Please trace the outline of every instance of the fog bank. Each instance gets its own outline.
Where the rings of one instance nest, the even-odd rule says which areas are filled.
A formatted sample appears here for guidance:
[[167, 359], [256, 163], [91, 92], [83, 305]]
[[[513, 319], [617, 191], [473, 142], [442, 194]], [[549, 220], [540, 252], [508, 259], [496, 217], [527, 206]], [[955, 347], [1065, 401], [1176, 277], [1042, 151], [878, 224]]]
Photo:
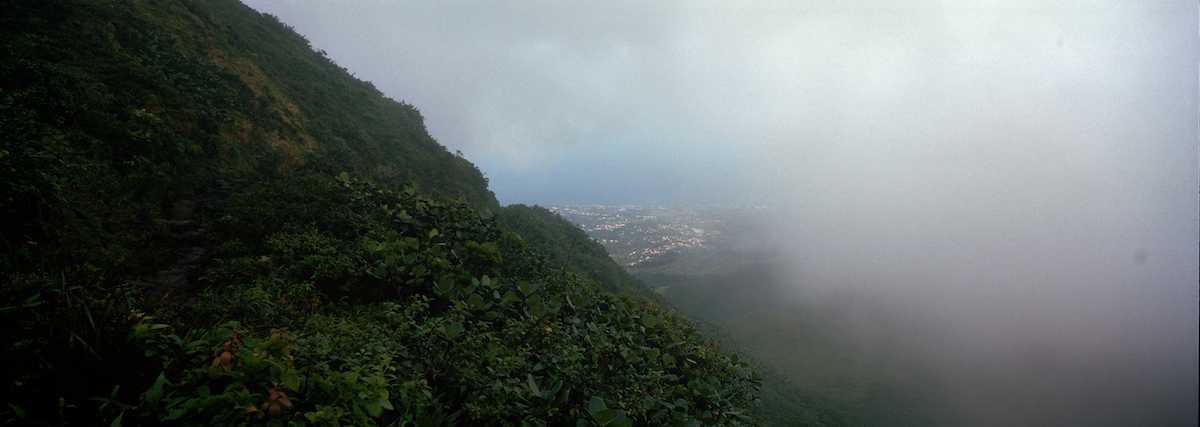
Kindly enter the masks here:
[[984, 13], [923, 14], [911, 20], [879, 20], [879, 26], [840, 38], [827, 52], [838, 61], [822, 70], [843, 73], [826, 86], [810, 86], [797, 106], [811, 112], [763, 129], [761, 137], [775, 142], [761, 160], [777, 204], [783, 207], [781, 245], [794, 251], [788, 265], [796, 294], [809, 303], [859, 301], [906, 316], [921, 316], [945, 327], [929, 334], [915, 333], [920, 355], [937, 367], [957, 425], [1088, 425], [1097, 426], [1196, 425], [1197, 392], [1198, 254], [1196, 87], [1196, 57], [1163, 54], [1177, 41], [1166, 37], [1169, 20], [1159, 15], [1100, 13], [1082, 15], [1047, 12], [1035, 15]]
[[[808, 96], [828, 101], [812, 120], [789, 125], [800, 131], [778, 133], [772, 153], [761, 160], [777, 180], [771, 188], [783, 210], [781, 245], [795, 250], [789, 264], [796, 292], [808, 301], [862, 299], [904, 314], [919, 313], [946, 325], [947, 335], [922, 337], [929, 360], [940, 366], [944, 388], [955, 408], [956, 425], [1196, 425], [1198, 284], [1196, 82], [1171, 76], [1194, 75], [1196, 64], [1148, 55], [1094, 55], [1084, 65], [1048, 50], [983, 49], [971, 44], [959, 52], [941, 50], [930, 62], [980, 62], [947, 74], [941, 66], [917, 66], [919, 77], [888, 85], [885, 92], [860, 88], [878, 77], [850, 78]], [[954, 33], [980, 31], [967, 25], [929, 32], [885, 42], [918, 47], [954, 39]], [[1019, 19], [995, 25], [1018, 29], [1029, 22]]]

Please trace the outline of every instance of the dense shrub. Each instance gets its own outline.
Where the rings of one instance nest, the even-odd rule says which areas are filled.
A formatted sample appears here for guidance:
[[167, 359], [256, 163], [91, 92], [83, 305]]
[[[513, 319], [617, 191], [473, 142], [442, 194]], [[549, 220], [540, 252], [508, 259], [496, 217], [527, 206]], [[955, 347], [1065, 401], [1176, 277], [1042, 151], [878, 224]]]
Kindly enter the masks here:
[[[745, 412], [761, 381], [737, 356], [725, 357], [682, 316], [644, 299], [604, 292], [593, 282], [549, 261], [547, 255], [499, 228], [467, 203], [431, 200], [410, 188], [394, 190], [345, 175], [337, 179], [311, 177], [256, 183], [214, 215], [216, 247], [201, 280], [205, 290], [186, 306], [163, 305], [153, 317], [138, 310], [146, 301], [134, 293], [108, 302], [97, 297], [114, 289], [98, 268], [74, 276], [94, 280], [56, 291], [66, 283], [42, 277], [6, 289], [26, 298], [0, 312], [28, 317], [6, 360], [30, 370], [9, 388], [14, 415], [44, 422], [57, 416], [49, 393], [62, 393], [67, 422], [96, 416], [127, 423], [200, 425], [257, 424], [372, 425], [376, 424], [553, 425], [733, 425], [752, 422]], [[63, 348], [51, 366], [36, 352], [54, 347], [43, 338], [58, 335], [47, 324], [69, 324], [80, 348]], [[56, 387], [67, 371], [83, 381], [78, 388]], [[66, 323], [45, 319], [51, 315], [73, 320]]]

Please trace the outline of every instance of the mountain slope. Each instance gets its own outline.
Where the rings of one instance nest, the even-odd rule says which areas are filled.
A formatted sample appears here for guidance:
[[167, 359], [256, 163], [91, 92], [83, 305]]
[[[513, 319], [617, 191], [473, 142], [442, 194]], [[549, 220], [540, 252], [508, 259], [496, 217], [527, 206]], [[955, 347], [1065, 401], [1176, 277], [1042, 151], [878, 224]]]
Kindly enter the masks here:
[[910, 338], [913, 331], [930, 329], [931, 325], [896, 315], [881, 307], [866, 309], [832, 298], [819, 303], [798, 298], [783, 285], [787, 279], [774, 276], [775, 266], [763, 262], [756, 267], [710, 276], [661, 275], [654, 277], [669, 285], [661, 289], [665, 298], [682, 309], [690, 316], [719, 324], [740, 345], [777, 368], [780, 373], [825, 399], [846, 414], [849, 421], [868, 426], [911, 426], [938, 425], [943, 422], [936, 388], [937, 382], [930, 369], [910, 356], [914, 351], [905, 342], [921, 342]]
[[[547, 252], [551, 261], [561, 268], [572, 268], [610, 292], [621, 292], [644, 297], [663, 307], [677, 306], [685, 309], [685, 313], [702, 313], [708, 317], [691, 317], [698, 330], [720, 342], [722, 352], [737, 355], [763, 377], [762, 399], [753, 406], [754, 412], [767, 426], [836, 426], [847, 425], [846, 417], [827, 403], [793, 383], [758, 356], [765, 347], [755, 339], [744, 340], [741, 328], [735, 333], [710, 320], [725, 321], [718, 316], [713, 316], [711, 308], [716, 308], [733, 318], [764, 303], [761, 294], [739, 295], [735, 287], [726, 287], [726, 293], [703, 288], [701, 292], [668, 294], [669, 302], [622, 268], [611, 258], [604, 247], [562, 216], [539, 206], [512, 205], [504, 207], [498, 216], [500, 225]], [[767, 275], [771, 273], [763, 264], [758, 268], [747, 268], [721, 278], [727, 280], [734, 277], [759, 283], [773, 283]], [[764, 322], [757, 325], [772, 329], [779, 324]], [[696, 291], [684, 283], [679, 289]], [[692, 299], [684, 298], [685, 294], [697, 297]]]
[[384, 98], [369, 84], [355, 80], [278, 21], [230, 0], [63, 0], [6, 3], [0, 27], [0, 211], [4, 216], [0, 254], [0, 393], [0, 424], [37, 425], [543, 425], [555, 426], [754, 425], [747, 413], [761, 381], [747, 364], [724, 355], [683, 317], [643, 298], [609, 293], [497, 225], [492, 213], [500, 210], [478, 169], [429, 138], [416, 108]]
[[538, 206], [531, 207], [518, 204], [504, 207], [498, 215], [499, 223], [508, 230], [515, 233], [546, 251], [552, 260], [562, 266], [568, 266], [580, 272], [601, 286], [605, 291], [617, 293], [626, 293], [661, 303], [665, 302], [660, 296], [613, 262], [604, 247], [590, 238], [585, 232], [555, 213]]
[[[360, 81], [310, 47], [308, 42], [272, 17], [258, 14], [235, 0], [121, 1], [74, 0], [37, 2], [6, 2], [0, 27], [0, 173], [0, 199], [3, 216], [0, 268], [26, 268], [40, 259], [66, 256], [111, 263], [133, 256], [120, 250], [148, 238], [149, 231], [139, 229], [163, 199], [187, 194], [215, 179], [263, 178], [300, 173], [335, 174], [344, 171], [390, 184], [413, 182], [422, 190], [454, 198], [463, 196], [484, 211], [496, 211], [499, 206], [480, 171], [469, 162], [448, 152], [427, 134], [417, 108], [385, 98], [369, 83]], [[106, 236], [85, 237], [85, 229], [115, 230]], [[88, 250], [70, 254], [52, 249], [63, 245]]]

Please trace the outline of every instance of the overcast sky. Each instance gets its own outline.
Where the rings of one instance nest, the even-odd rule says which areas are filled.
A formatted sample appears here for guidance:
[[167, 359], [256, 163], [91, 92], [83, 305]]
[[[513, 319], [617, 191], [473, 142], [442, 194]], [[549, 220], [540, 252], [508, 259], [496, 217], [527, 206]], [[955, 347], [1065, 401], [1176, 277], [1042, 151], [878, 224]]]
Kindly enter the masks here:
[[[988, 355], [997, 373], [1067, 372], [1093, 382], [1066, 381], [1057, 394], [1075, 399], [1095, 417], [1100, 406], [1170, 404], [1194, 425], [1197, 375], [1198, 116], [1200, 45], [1195, 1], [704, 1], [587, 1], [243, 0], [253, 8], [279, 17], [342, 66], [394, 98], [418, 106], [432, 135], [452, 151], [460, 150], [486, 174], [501, 204], [754, 204], [780, 207], [778, 237], [792, 250], [790, 266], [800, 288], [850, 290], [883, 297], [895, 308], [931, 312], [955, 320], [970, 346], [962, 354]], [[1143, 381], [1094, 384], [1098, 375], [1116, 370]], [[985, 393], [963, 399], [966, 407], [997, 399]], [[1043, 363], [1034, 369], [1019, 360], [1035, 352]], [[1106, 390], [1090, 401], [1076, 395], [1084, 389]], [[979, 385], [988, 378], [965, 376], [958, 380]]]
[[[747, 1], [527, 1], [247, 0], [247, 5], [279, 17], [360, 78], [374, 83], [387, 95], [420, 108], [432, 135], [453, 151], [460, 150], [486, 173], [501, 204], [779, 204], [792, 187], [840, 180], [848, 191], [887, 191], [940, 184], [970, 176], [963, 185], [1003, 181], [996, 174], [1020, 175], [1023, 184], [1071, 177], [1080, 168], [1152, 168], [1162, 179], [1188, 179], [1196, 166], [1197, 35], [1194, 1], [862, 1], [751, 2]], [[1126, 163], [1128, 152], [1150, 149], [1146, 163]], [[1169, 170], [1158, 161], [1164, 156], [1174, 161]]]

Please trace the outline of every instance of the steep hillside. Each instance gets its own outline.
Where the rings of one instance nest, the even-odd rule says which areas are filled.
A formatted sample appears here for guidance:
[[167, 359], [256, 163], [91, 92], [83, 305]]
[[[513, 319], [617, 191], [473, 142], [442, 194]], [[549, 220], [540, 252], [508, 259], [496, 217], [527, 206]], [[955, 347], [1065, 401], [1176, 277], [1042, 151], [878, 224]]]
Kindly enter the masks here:
[[[872, 426], [919, 426], [943, 424], [937, 401], [937, 380], [929, 367], [917, 362], [915, 331], [933, 331], [932, 324], [908, 317], [900, 317], [880, 306], [867, 309], [840, 299], [800, 297], [797, 278], [785, 268], [781, 252], [771, 246], [769, 235], [776, 225], [755, 214], [761, 209], [698, 207], [552, 207], [563, 214], [559, 222], [579, 221], [588, 234], [625, 255], [613, 257], [625, 262], [631, 274], [651, 286], [668, 302], [690, 317], [706, 335], [719, 339], [725, 349], [736, 350], [764, 375], [763, 402], [760, 413], [769, 424], [783, 425], [808, 418], [805, 414], [823, 406], [799, 408], [789, 402], [804, 402], [803, 396], [819, 396], [826, 406], [840, 409], [847, 423]], [[793, 393], [785, 401], [774, 401], [772, 395]], [[800, 393], [792, 383], [802, 386], [807, 393]], [[542, 217], [557, 218], [548, 211]]]
[[504, 207], [498, 216], [500, 224], [508, 230], [517, 234], [546, 251], [551, 260], [562, 266], [569, 266], [601, 286], [605, 291], [617, 293], [626, 293], [661, 303], [665, 301], [660, 296], [615, 263], [602, 245], [591, 239], [585, 232], [555, 213], [538, 206], [531, 207], [518, 204]]
[[0, 337], [0, 425], [496, 425], [599, 426], [756, 424], [748, 414], [762, 380], [745, 362], [724, 354], [684, 317], [645, 298], [608, 292], [496, 224], [497, 204], [479, 170], [430, 139], [415, 108], [382, 97], [370, 84], [355, 80], [278, 21], [230, 0], [64, 0], [6, 3], [0, 27], [0, 178], [0, 233], [0, 322], [6, 326]]
[[143, 229], [164, 199], [186, 194], [216, 179], [265, 178], [291, 174], [348, 172], [394, 185], [412, 181], [419, 189], [452, 198], [462, 196], [486, 212], [499, 207], [482, 174], [469, 162], [449, 152], [427, 134], [417, 108], [385, 98], [371, 84], [359, 80], [311, 48], [306, 40], [272, 17], [257, 13], [235, 0], [196, 1], [64, 0], [6, 3], [0, 29], [0, 166], [2, 214], [0, 268], [24, 268], [48, 258], [72, 257], [84, 261], [104, 259], [110, 263], [133, 257], [129, 250], [153, 232]]
[[101, 266], [85, 266], [62, 276], [8, 274], [0, 319], [12, 327], [1, 341], [6, 418], [38, 423], [231, 425], [245, 423], [339, 425], [646, 425], [741, 424], [752, 422], [746, 412], [761, 378], [735, 357], [725, 357], [682, 316], [641, 299], [601, 292], [595, 285], [557, 265], [462, 202], [442, 202], [419, 195], [412, 187], [394, 190], [344, 175], [336, 180], [315, 176], [262, 181], [228, 198], [200, 223], [212, 230], [210, 253], [193, 277], [201, 288], [112, 281]]
[[[762, 399], [753, 406], [754, 412], [767, 426], [846, 426], [848, 417], [810, 392], [814, 387], [800, 388], [756, 355], [756, 351], [767, 351], [767, 347], [757, 339], [762, 334], [745, 337], [746, 346], [741, 345], [745, 331], [739, 324], [736, 333], [731, 333], [719, 324], [771, 301], [760, 292], [740, 294], [735, 286], [724, 286], [724, 292], [691, 288], [686, 280], [679, 280], [679, 293], [668, 293], [671, 303], [651, 290], [647, 285], [624, 270], [611, 258], [603, 246], [560, 215], [538, 206], [512, 205], [504, 207], [498, 216], [500, 225], [547, 252], [550, 261], [560, 268], [571, 268], [610, 292], [621, 292], [646, 297], [665, 307], [680, 306], [688, 313], [703, 314], [691, 319], [700, 331], [722, 343], [722, 351], [731, 354], [738, 354], [757, 372], [762, 373]], [[731, 275], [721, 276], [724, 284], [732, 283], [732, 277], [764, 284], [774, 283], [766, 266], [761, 264], [754, 268], [747, 268]], [[783, 323], [760, 323], [760, 328], [791, 330]], [[775, 358], [781, 365], [795, 361]], [[784, 346], [791, 341], [782, 336]]]
[[756, 266], [719, 275], [701, 276], [661, 274], [653, 277], [666, 285], [660, 289], [664, 297], [690, 316], [716, 323], [749, 353], [769, 362], [782, 374], [841, 409], [849, 421], [866, 426], [913, 426], [938, 425], [943, 422], [936, 391], [937, 378], [930, 376], [928, 367], [910, 359], [913, 350], [902, 344], [920, 340], [906, 339], [914, 330], [928, 329], [930, 325], [893, 316], [881, 307], [876, 310], [849, 310], [853, 305], [833, 299], [820, 303], [804, 301], [792, 295], [784, 284], [788, 278], [774, 276], [775, 265], [764, 262]]

